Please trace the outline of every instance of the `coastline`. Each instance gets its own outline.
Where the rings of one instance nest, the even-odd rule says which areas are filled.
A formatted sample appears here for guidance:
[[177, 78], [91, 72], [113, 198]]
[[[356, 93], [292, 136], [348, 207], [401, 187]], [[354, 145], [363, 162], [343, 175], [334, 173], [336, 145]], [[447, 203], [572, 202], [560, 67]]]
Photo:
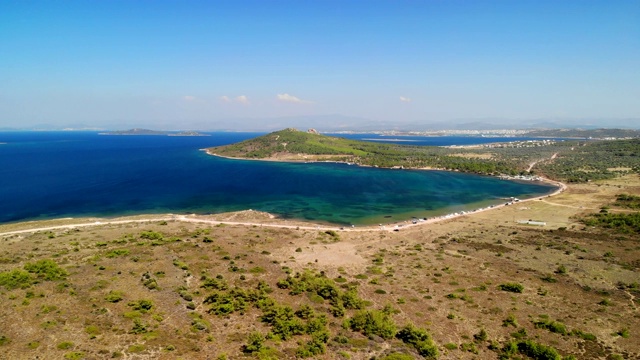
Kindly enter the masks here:
[[[0, 236], [9, 236], [35, 232], [92, 227], [96, 226], [173, 221], [208, 224], [213, 226], [218, 224], [252, 227], [256, 226], [288, 229], [319, 230], [323, 231], [332, 230], [336, 231], [365, 232], [393, 231], [398, 229], [437, 223], [481, 213], [486, 211], [500, 209], [514, 203], [511, 202], [477, 209], [434, 217], [412, 223], [408, 220], [403, 223], [397, 223], [387, 225], [348, 227], [337, 225], [316, 224], [300, 220], [289, 220], [279, 218], [271, 214], [255, 211], [250, 209], [232, 213], [225, 213], [210, 215], [198, 215], [194, 214], [184, 215], [169, 214], [155, 215], [141, 215], [129, 217], [108, 219], [109, 218], [89, 218], [81, 222], [73, 222], [74, 218], [65, 218], [35, 221], [29, 221], [7, 224], [0, 224]], [[225, 215], [252, 212], [266, 214], [270, 220], [269, 222], [259, 221], [231, 221], [218, 218]], [[566, 189], [566, 185], [551, 194], [518, 201], [519, 204], [558, 195]], [[73, 223], [61, 225], [38, 226], [39, 222], [54, 222], [60, 220], [67, 220]], [[30, 223], [36, 226], [18, 230], [2, 231], [5, 226], [12, 227]]]
[[[105, 218], [87, 218], [81, 222], [74, 222], [75, 218], [64, 218], [41, 220], [28, 220], [23, 222], [0, 224], [0, 236], [8, 236], [41, 231], [82, 228], [96, 226], [154, 222], [161, 221], [177, 221], [215, 225], [219, 224], [251, 227], [256, 226], [291, 229], [349, 231], [369, 232], [374, 231], [397, 231], [402, 228], [438, 223], [463, 217], [470, 216], [492, 210], [500, 209], [510, 205], [529, 202], [559, 195], [568, 189], [566, 183], [541, 177], [537, 180], [558, 188], [552, 193], [531, 198], [519, 200], [513, 200], [496, 205], [492, 205], [467, 211], [458, 212], [427, 218], [418, 219], [414, 218], [387, 224], [371, 225], [363, 225], [356, 227], [346, 227], [342, 225], [331, 225], [292, 219], [283, 219], [268, 213], [256, 211], [250, 209], [229, 213], [222, 213], [210, 215], [201, 215], [191, 214], [187, 215], [165, 214], [158, 215], [146, 214], [127, 217]], [[221, 218], [230, 214], [245, 213], [265, 214], [270, 221], [230, 221]], [[301, 163], [310, 162], [326, 162], [352, 164], [339, 161], [313, 161], [269, 159], [248, 159], [223, 156], [210, 152], [206, 149], [200, 149], [210, 155], [235, 160], [244, 160]], [[30, 227], [18, 230], [2, 231], [5, 227], [14, 227], [31, 223], [37, 227]], [[39, 223], [54, 222], [63, 220], [71, 222], [66, 224], [45, 226], [38, 226]], [[408, 168], [405, 170], [442, 171], [446, 170], [427, 168], [420, 168], [412, 169]]]

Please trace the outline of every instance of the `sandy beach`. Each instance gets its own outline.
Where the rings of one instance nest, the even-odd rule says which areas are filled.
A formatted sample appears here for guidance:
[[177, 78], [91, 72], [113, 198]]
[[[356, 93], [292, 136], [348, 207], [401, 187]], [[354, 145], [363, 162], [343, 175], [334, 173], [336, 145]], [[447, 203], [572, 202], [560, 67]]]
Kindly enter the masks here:
[[[172, 214], [156, 215], [144, 215], [133, 218], [99, 219], [81, 220], [75, 222], [68, 218], [64, 220], [73, 222], [64, 225], [40, 226], [40, 222], [32, 222], [20, 223], [11, 225], [28, 224], [33, 224], [33, 227], [18, 230], [2, 231], [0, 225], [0, 236], [7, 236], [19, 234], [66, 229], [84, 228], [107, 225], [117, 225], [139, 223], [146, 223], [166, 221], [172, 221], [208, 224], [212, 226], [220, 224], [252, 227], [253, 226], [290, 229], [323, 230], [358, 232], [392, 231], [410, 227], [423, 226], [440, 222], [473, 215], [515, 204], [514, 202], [507, 202], [502, 204], [461, 212], [453, 213], [412, 222], [412, 219], [391, 224], [372, 226], [347, 227], [338, 225], [315, 224], [302, 221], [280, 219], [271, 214], [252, 210], [248, 210], [232, 213], [226, 213], [210, 215], [178, 215]], [[559, 195], [568, 188], [564, 183], [549, 180], [545, 182], [558, 186], [558, 190], [551, 194], [528, 199], [518, 200], [519, 204]], [[244, 214], [246, 218], [267, 217], [267, 221], [263, 220], [231, 221], [224, 219], [230, 214]]]

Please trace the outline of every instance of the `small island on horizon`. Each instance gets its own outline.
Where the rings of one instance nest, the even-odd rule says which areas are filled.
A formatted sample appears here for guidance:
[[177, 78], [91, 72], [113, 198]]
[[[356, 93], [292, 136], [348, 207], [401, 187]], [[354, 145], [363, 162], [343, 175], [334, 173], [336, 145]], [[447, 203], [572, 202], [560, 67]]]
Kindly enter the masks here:
[[134, 128], [127, 130], [121, 130], [102, 132], [98, 133], [101, 135], [131, 136], [210, 136], [209, 134], [205, 134], [197, 131], [162, 131], [154, 130], [139, 128]]

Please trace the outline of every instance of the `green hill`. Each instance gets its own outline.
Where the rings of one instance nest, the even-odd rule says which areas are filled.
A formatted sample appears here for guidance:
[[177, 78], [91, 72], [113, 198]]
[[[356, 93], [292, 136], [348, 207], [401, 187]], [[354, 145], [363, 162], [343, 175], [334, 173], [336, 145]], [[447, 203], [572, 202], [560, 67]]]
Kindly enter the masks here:
[[230, 145], [210, 148], [209, 152], [224, 156], [247, 158], [264, 159], [276, 156], [283, 157], [300, 154], [309, 155], [321, 155], [333, 157], [337, 156], [341, 159], [345, 156], [366, 156], [371, 149], [362, 149], [362, 145], [369, 145], [369, 143], [336, 137], [326, 136], [310, 132], [304, 132], [291, 128], [278, 131], [269, 134]]

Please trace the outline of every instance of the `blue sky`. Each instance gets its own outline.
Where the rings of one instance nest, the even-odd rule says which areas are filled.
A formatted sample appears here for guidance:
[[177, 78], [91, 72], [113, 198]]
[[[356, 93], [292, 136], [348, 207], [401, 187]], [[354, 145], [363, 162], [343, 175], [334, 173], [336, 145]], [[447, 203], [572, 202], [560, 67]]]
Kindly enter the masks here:
[[386, 124], [424, 124], [453, 121], [502, 120], [515, 123], [535, 120], [564, 119], [585, 123], [640, 122], [640, 1], [481, 1], [331, 1], [7, 1], [0, 1], [0, 128], [49, 125], [114, 128], [145, 127], [171, 129], [276, 128], [283, 119], [317, 119], [319, 129], [329, 121], [346, 128], [366, 120]]

